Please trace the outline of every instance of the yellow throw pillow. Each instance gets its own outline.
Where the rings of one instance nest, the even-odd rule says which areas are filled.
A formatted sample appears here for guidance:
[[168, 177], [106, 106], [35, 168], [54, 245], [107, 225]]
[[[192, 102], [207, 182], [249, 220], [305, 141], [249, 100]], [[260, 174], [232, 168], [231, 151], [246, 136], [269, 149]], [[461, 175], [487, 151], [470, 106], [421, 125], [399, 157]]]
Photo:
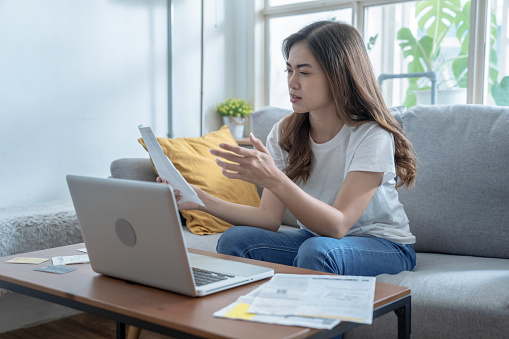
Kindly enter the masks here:
[[[199, 187], [204, 191], [212, 195], [227, 201], [244, 205], [259, 206], [260, 199], [255, 185], [241, 180], [228, 179], [222, 175], [221, 168], [215, 163], [215, 157], [208, 150], [212, 148], [218, 148], [218, 144], [223, 142], [231, 144], [238, 145], [228, 128], [225, 124], [218, 130], [197, 138], [157, 138], [164, 152], [172, 162], [189, 184], [193, 184]], [[180, 211], [187, 221], [187, 226], [192, 233], [202, 235], [223, 232], [232, 225], [205, 212], [194, 210]], [[138, 141], [147, 149], [141, 137]]]

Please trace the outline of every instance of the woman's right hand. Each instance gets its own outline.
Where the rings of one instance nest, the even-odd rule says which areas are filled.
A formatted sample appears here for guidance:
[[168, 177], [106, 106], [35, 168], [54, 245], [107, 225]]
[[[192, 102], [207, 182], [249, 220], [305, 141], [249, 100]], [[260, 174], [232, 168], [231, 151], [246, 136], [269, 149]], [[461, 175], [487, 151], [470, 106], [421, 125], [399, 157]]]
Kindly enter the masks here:
[[218, 158], [214, 160], [222, 169], [222, 174], [228, 178], [246, 181], [271, 190], [282, 183], [282, 179], [287, 177], [279, 170], [269, 152], [262, 142], [251, 133], [249, 137], [254, 149], [248, 149], [235, 145], [224, 143], [219, 144], [220, 149], [211, 149], [210, 153]]

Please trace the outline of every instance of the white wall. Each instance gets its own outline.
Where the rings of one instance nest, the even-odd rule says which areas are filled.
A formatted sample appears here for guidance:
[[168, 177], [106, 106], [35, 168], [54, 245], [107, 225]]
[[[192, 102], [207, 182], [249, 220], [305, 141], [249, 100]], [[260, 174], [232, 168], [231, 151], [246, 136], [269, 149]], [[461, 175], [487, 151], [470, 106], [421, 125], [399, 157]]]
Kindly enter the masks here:
[[122, 1], [94, 0], [82, 1], [32, 0], [2, 0], [0, 7], [0, 206], [69, 198], [64, 176], [69, 173], [108, 177], [110, 161], [115, 158], [145, 156], [145, 152], [137, 142], [139, 124], [154, 126], [158, 135], [167, 133], [167, 43], [166, 0], [138, 0]]
[[[109, 166], [112, 160], [123, 157], [148, 157], [138, 142], [138, 124], [151, 126], [157, 136], [166, 136], [168, 132], [168, 45], [167, 14], [170, 0], [0, 0], [0, 208], [52, 200], [70, 199], [64, 177], [69, 173], [105, 177], [109, 175]], [[250, 6], [252, 1], [218, 0], [173, 0], [173, 112], [173, 137], [198, 136], [217, 129], [222, 123], [214, 107], [228, 96], [248, 98], [248, 81], [244, 75], [250, 66], [238, 57], [246, 54], [248, 21], [239, 16], [247, 15], [244, 6]], [[62, 316], [65, 308], [33, 299], [27, 301], [21, 296], [12, 294], [16, 309], [0, 307], [0, 332]], [[201, 71], [201, 8], [204, 3], [203, 32], [203, 77]], [[17, 312], [30, 307], [31, 312]]]
[[[168, 136], [168, 27], [167, 16], [170, 0], [0, 0], [0, 208], [52, 200], [70, 199], [65, 179], [67, 173], [105, 177], [109, 175], [109, 166], [112, 160], [124, 157], [148, 157], [138, 142], [138, 125], [151, 126], [157, 136]], [[247, 76], [248, 20], [252, 1], [217, 0], [173, 0], [173, 55], [171, 59], [173, 72], [173, 137], [196, 137], [221, 127], [221, 120], [215, 111], [215, 106], [229, 96], [250, 99]], [[203, 74], [201, 70], [202, 3], [204, 7], [203, 26]]]
[[234, 50], [233, 46], [227, 46], [231, 39], [233, 29], [230, 24], [231, 21], [226, 21], [227, 13], [228, 9], [233, 6], [225, 1], [210, 1], [205, 0], [204, 5], [203, 36], [204, 34], [203, 45], [204, 50], [203, 71], [203, 105], [202, 109], [203, 121], [203, 128], [202, 135], [218, 129], [222, 123], [221, 119], [215, 111], [215, 107], [222, 101], [232, 94], [232, 89], [227, 86], [233, 86], [233, 69], [231, 60]]
[[[249, 22], [246, 18], [251, 14], [250, 9], [253, 5], [253, 0], [175, 0], [175, 14], [186, 13], [186, 17], [176, 17], [174, 21], [174, 48], [173, 67], [174, 71], [173, 84], [175, 90], [173, 98], [174, 103], [173, 108], [174, 137], [199, 136], [218, 129], [222, 124], [221, 118], [215, 110], [216, 106], [227, 98], [232, 97], [250, 99], [248, 91], [249, 87], [247, 54], [248, 46], [252, 41], [248, 36]], [[203, 66], [200, 62], [199, 54], [201, 51], [200, 28], [198, 24], [201, 19], [200, 4], [203, 3]], [[186, 88], [185, 92], [176, 92], [181, 88]], [[202, 125], [201, 130], [199, 129], [201, 119]], [[203, 80], [203, 87], [199, 86]]]
[[174, 0], [173, 33], [172, 77], [173, 77], [173, 137], [193, 137], [200, 136], [200, 127], [201, 87], [200, 83], [201, 75], [201, 0]]

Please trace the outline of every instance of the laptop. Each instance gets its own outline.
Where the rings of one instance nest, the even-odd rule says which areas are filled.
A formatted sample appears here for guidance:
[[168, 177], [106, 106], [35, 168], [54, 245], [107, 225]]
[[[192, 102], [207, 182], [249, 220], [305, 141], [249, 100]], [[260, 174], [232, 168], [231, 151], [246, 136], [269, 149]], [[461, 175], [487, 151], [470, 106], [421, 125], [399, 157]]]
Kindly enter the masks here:
[[171, 186], [157, 183], [119, 179], [67, 175], [67, 181], [91, 265], [92, 269], [98, 273], [194, 297], [203, 296], [273, 276], [275, 271], [269, 268], [196, 254], [188, 253], [183, 234], [182, 225], [175, 198]]

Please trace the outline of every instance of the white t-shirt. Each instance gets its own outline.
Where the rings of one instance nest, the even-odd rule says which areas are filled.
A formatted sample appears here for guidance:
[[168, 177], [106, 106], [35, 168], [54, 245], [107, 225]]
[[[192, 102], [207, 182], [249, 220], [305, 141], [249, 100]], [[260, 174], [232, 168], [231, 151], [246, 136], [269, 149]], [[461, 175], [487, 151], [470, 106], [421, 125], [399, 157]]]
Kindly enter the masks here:
[[[382, 128], [376, 122], [369, 122], [353, 127], [345, 125], [334, 138], [324, 144], [316, 144], [310, 136], [311, 149], [313, 153], [310, 174], [306, 183], [299, 182], [299, 186], [308, 194], [330, 205], [334, 204], [338, 191], [349, 171], [384, 172], [382, 182], [365, 211], [351, 229], [347, 232], [346, 236], [357, 236], [368, 235], [381, 237], [402, 244], [415, 244], [415, 237], [411, 234], [407, 217], [402, 205], [399, 201], [398, 194], [395, 185], [394, 140], [392, 134]], [[266, 145], [278, 168], [284, 171], [287, 165], [288, 154], [279, 147], [279, 129], [280, 121], [273, 126], [267, 138]], [[307, 229], [304, 225], [298, 222], [300, 228]]]

